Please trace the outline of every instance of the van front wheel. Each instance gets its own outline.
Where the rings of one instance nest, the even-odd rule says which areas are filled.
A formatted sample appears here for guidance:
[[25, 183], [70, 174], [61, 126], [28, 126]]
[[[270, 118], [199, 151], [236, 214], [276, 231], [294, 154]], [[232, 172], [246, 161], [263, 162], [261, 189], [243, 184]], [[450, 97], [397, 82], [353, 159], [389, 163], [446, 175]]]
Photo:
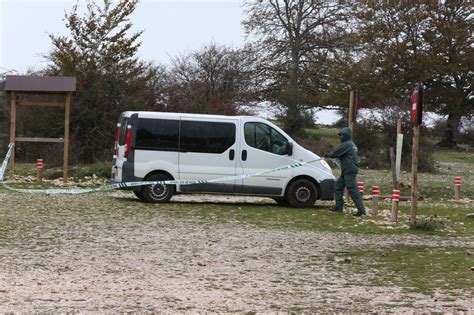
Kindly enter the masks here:
[[310, 181], [306, 179], [299, 179], [290, 184], [287, 191], [287, 199], [291, 207], [301, 208], [312, 207], [317, 199], [317, 189], [315, 185]]
[[[164, 203], [169, 201], [173, 195], [175, 191], [175, 186], [173, 185], [153, 184], [155, 185], [151, 185], [143, 186], [142, 190], [142, 194], [144, 198], [147, 202], [156, 203]], [[153, 174], [146, 177], [144, 181], [160, 181], [173, 180], [165, 174]]]

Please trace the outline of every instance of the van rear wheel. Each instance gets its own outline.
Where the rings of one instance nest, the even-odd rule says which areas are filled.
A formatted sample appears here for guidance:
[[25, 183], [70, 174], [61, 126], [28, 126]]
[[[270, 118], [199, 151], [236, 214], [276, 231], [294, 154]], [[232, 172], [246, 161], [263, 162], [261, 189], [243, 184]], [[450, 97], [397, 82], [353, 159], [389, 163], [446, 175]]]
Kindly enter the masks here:
[[289, 204], [288, 200], [284, 197], [274, 197], [276, 198], [272, 198], [277, 204], [283, 207], [285, 207], [289, 206]]
[[139, 191], [133, 190], [134, 195], [140, 199], [140, 200], [145, 201], [147, 200], [145, 199], [141, 190]]
[[317, 189], [315, 185], [310, 180], [304, 179], [299, 179], [290, 184], [288, 188], [286, 196], [289, 204], [293, 207], [298, 208], [303, 208], [312, 207], [316, 201], [318, 196], [317, 195]]
[[[142, 194], [145, 200], [145, 201], [153, 203], [164, 203], [169, 201], [173, 195], [175, 191], [175, 185], [153, 184], [155, 185], [151, 185], [143, 186], [142, 190]], [[146, 177], [144, 181], [161, 181], [172, 180], [169, 175], [163, 174], [153, 174]]]

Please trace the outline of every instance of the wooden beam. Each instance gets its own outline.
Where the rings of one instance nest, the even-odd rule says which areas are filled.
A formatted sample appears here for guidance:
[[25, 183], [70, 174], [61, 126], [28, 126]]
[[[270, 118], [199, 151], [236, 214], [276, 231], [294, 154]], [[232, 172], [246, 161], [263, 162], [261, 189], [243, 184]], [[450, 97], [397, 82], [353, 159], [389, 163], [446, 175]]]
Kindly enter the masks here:
[[354, 121], [353, 123], [354, 117], [354, 92], [352, 89], [350, 92], [349, 106], [348, 123], [348, 127], [351, 129], [352, 133], [353, 135], [354, 133], [354, 129], [353, 131], [354, 125]]
[[17, 106], [32, 107], [63, 107], [66, 105], [62, 102], [58, 102], [44, 101], [30, 101], [22, 100], [18, 102]]
[[[11, 99], [10, 126], [10, 143], [15, 143], [16, 127], [16, 98], [17, 96], [15, 91], [11, 92]], [[12, 178], [14, 174], [14, 170], [15, 150], [16, 148], [14, 147], [11, 153], [9, 164], [10, 176], [10, 178]]]
[[63, 143], [64, 141], [64, 139], [60, 138], [50, 138], [32, 137], [17, 137], [16, 136], [15, 141], [22, 142], [35, 142], [54, 143]]
[[71, 102], [72, 94], [73, 93], [69, 92], [66, 97], [65, 114], [64, 138], [64, 155], [63, 176], [63, 182], [67, 184], [68, 178], [68, 169], [69, 147], [69, 136], [70, 116]]
[[419, 149], [420, 129], [420, 125], [416, 125], [414, 128], [413, 138], [412, 161], [412, 176], [411, 199], [411, 214], [410, 219], [411, 223], [415, 223], [417, 215], [417, 196], [418, 174], [418, 163]]

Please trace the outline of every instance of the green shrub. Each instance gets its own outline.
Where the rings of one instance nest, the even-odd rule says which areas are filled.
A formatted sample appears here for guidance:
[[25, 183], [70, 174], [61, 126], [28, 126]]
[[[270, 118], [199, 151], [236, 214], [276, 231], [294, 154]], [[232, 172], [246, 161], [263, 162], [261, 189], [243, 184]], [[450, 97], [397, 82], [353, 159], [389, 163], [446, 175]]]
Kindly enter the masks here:
[[437, 216], [433, 217], [425, 218], [420, 218], [411, 223], [410, 224], [410, 229], [426, 231], [435, 231], [439, 228], [443, 226], [443, 222], [440, 220], [435, 217]]

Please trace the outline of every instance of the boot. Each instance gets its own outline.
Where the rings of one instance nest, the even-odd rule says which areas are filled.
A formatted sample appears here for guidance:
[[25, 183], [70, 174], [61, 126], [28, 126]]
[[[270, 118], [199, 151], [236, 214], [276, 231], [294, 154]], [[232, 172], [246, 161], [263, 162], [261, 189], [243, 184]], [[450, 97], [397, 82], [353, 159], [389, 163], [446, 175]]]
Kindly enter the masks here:
[[335, 206], [330, 209], [331, 212], [342, 213], [343, 211], [343, 209], [341, 208], [335, 207]]
[[359, 217], [365, 215], [366, 215], [365, 211], [362, 211], [358, 210], [357, 212], [352, 214], [354, 216]]

